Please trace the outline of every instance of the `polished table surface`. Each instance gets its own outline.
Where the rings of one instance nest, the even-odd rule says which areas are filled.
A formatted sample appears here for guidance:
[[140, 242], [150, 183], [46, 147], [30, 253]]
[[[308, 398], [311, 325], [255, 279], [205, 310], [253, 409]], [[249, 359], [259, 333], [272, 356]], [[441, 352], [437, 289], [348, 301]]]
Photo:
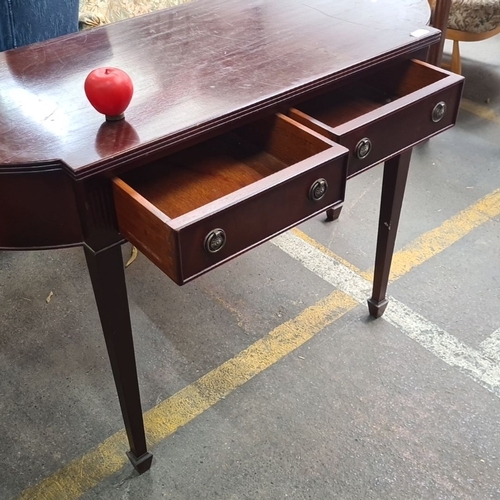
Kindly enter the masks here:
[[[310, 0], [305, 2], [296, 0], [199, 0], [177, 8], [161, 11], [94, 30], [0, 54], [0, 170], [29, 162], [56, 160], [78, 179], [113, 169], [142, 157], [161, 154], [177, 141], [202, 135], [220, 125], [260, 111], [271, 110], [280, 103], [308, 93], [387, 60], [437, 41], [440, 34], [431, 28], [419, 39], [409, 35], [418, 28], [425, 28], [430, 13], [427, 1], [359, 0], [340, 1]], [[110, 148], [108, 135], [101, 128], [102, 118], [89, 104], [82, 90], [85, 77], [93, 68], [112, 65], [130, 73], [136, 91], [127, 113], [122, 137]]]
[[[0, 249], [54, 248], [83, 245], [131, 450], [128, 457], [140, 474], [150, 468], [152, 457], [146, 446], [120, 244], [127, 238], [158, 266], [180, 284], [326, 209], [329, 220], [338, 217], [344, 196], [346, 178], [385, 161], [373, 293], [368, 305], [372, 316], [379, 317], [387, 306], [386, 290], [412, 146], [454, 125], [463, 79], [413, 59], [426, 57], [428, 48], [440, 40], [440, 32], [428, 26], [430, 11], [426, 0], [200, 0], [175, 8], [0, 54]], [[123, 121], [107, 122], [89, 105], [82, 88], [88, 72], [99, 66], [118, 67], [130, 73], [136, 92]], [[193, 161], [201, 173], [174, 194], [168, 176], [184, 182]], [[195, 193], [180, 217], [162, 212], [161, 206], [180, 208], [188, 191]], [[232, 153], [228, 179], [221, 179], [216, 162]], [[248, 137], [258, 155], [242, 159], [243, 136]], [[231, 189], [217, 193], [220, 179]], [[221, 222], [225, 222], [229, 244], [225, 245]], [[211, 163], [206, 159], [206, 150], [218, 160]], [[185, 276], [187, 260], [194, 271]], [[335, 122], [321, 124], [320, 115]]]

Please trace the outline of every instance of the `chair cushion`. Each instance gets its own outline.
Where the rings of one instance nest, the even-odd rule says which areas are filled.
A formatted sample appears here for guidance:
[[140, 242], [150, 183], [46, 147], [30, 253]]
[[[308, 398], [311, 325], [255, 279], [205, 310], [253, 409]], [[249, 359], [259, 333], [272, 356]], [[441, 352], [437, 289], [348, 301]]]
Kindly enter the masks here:
[[154, 11], [168, 8], [186, 3], [191, 0], [80, 0], [80, 22], [90, 27], [100, 24], [100, 20], [111, 23], [139, 15], [145, 14]]
[[482, 33], [496, 29], [500, 24], [500, 0], [452, 0], [448, 24], [449, 28], [457, 30], [475, 33]]

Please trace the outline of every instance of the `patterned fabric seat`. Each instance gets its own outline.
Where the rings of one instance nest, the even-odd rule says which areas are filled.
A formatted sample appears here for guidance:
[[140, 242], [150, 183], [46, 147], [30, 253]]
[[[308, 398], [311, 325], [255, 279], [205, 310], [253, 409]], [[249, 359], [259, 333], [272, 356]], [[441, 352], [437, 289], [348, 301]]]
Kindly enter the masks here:
[[500, 26], [500, 0], [452, 0], [448, 22], [448, 28], [471, 33], [483, 33], [494, 30]]
[[[432, 10], [432, 25], [445, 33], [445, 39], [453, 41], [451, 64], [451, 71], [461, 75], [462, 68], [459, 42], [474, 42], [481, 41], [500, 34], [500, 0], [428, 0]], [[434, 52], [430, 51], [433, 64], [440, 64], [444, 41], [443, 40]]]
[[95, 27], [104, 24], [115, 22], [154, 11], [168, 8], [188, 2], [190, 0], [80, 0], [80, 29], [85, 29]]

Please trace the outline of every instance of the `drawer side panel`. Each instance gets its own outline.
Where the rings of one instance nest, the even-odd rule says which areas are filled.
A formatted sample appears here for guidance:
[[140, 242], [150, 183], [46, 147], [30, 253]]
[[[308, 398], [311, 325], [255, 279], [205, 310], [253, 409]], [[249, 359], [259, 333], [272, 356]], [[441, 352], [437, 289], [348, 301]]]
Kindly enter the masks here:
[[172, 279], [177, 283], [181, 284], [179, 271], [178, 234], [168, 226], [168, 218], [121, 179], [115, 178], [113, 182], [113, 187], [116, 211], [120, 233], [134, 245], [156, 265]]

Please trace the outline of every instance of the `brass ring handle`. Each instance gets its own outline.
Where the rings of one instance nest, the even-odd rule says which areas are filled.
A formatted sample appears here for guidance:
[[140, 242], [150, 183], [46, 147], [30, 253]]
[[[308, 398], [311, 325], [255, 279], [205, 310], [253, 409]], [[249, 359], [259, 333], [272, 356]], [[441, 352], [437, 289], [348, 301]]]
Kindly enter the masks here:
[[432, 121], [436, 123], [440, 121], [444, 116], [446, 111], [446, 104], [443, 100], [435, 105], [432, 111]]
[[209, 232], [205, 238], [204, 247], [207, 252], [211, 254], [215, 253], [221, 250], [224, 246], [226, 242], [226, 232], [222, 229], [218, 228]]
[[319, 201], [325, 196], [328, 189], [328, 184], [325, 178], [320, 178], [314, 182], [311, 186], [309, 190], [309, 198], [313, 201]]
[[367, 157], [371, 151], [372, 149], [372, 144], [369, 138], [363, 138], [357, 143], [355, 151], [358, 159], [363, 159]]

